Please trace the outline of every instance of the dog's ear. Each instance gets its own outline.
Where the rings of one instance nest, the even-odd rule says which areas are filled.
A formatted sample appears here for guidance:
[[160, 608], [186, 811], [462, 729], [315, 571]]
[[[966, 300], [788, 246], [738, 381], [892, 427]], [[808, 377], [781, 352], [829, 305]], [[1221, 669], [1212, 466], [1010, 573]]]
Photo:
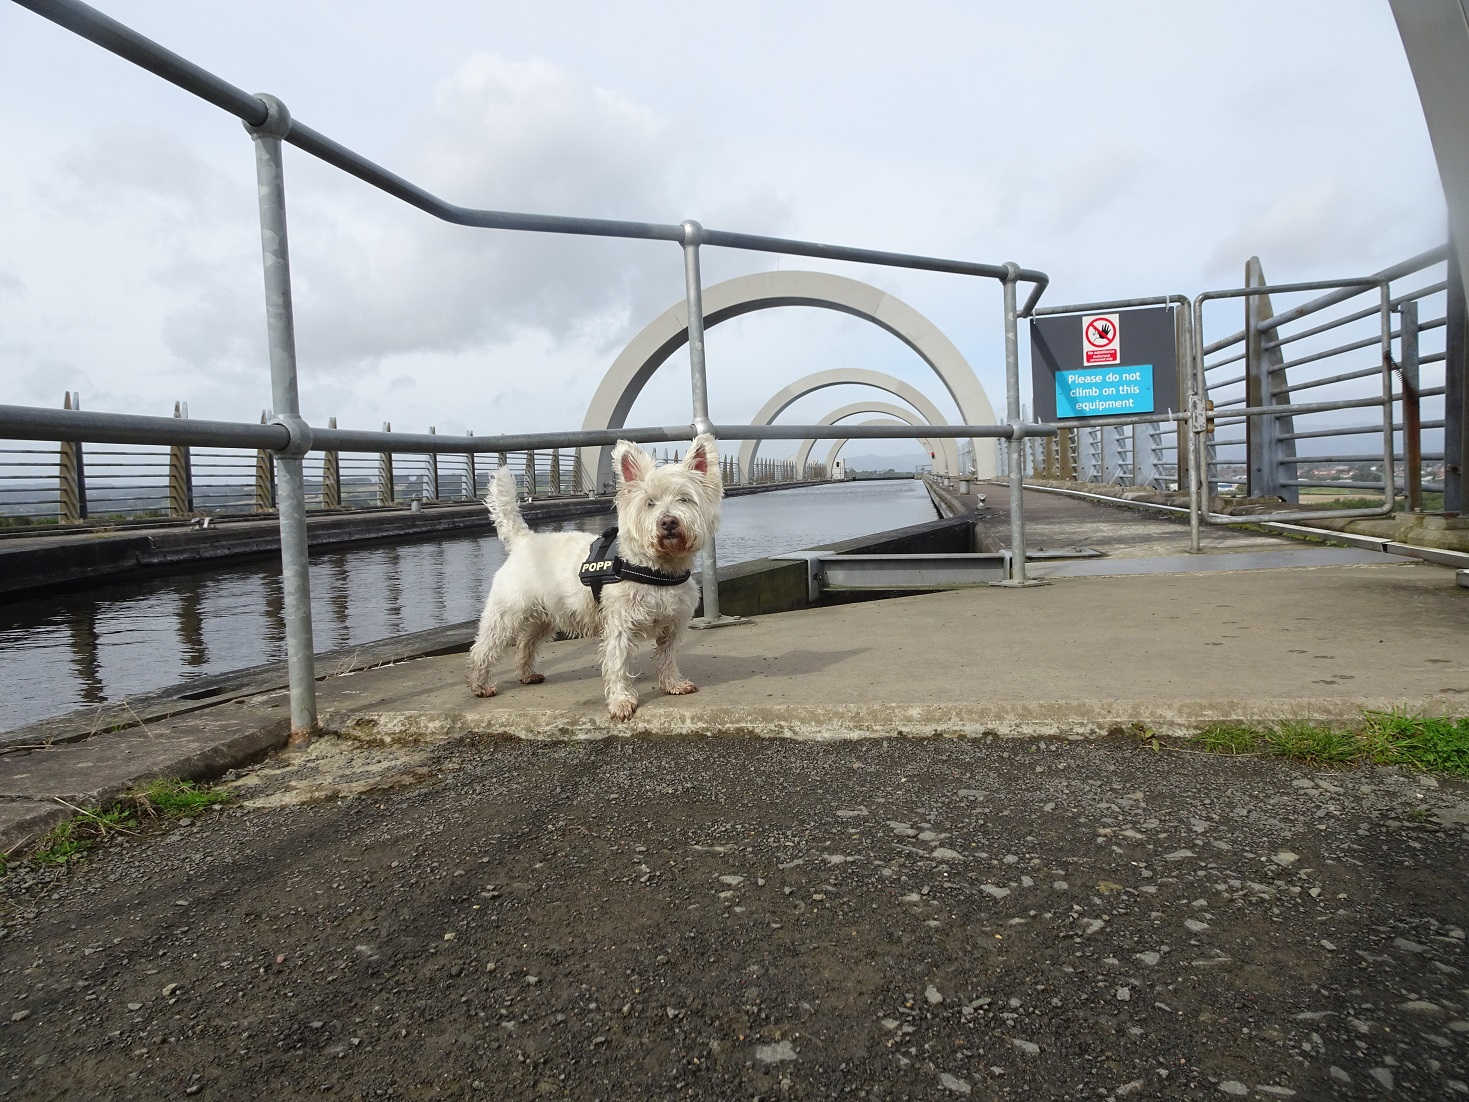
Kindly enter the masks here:
[[613, 449], [613, 458], [621, 483], [626, 484], [641, 481], [653, 468], [653, 460], [648, 454], [635, 444], [625, 440], [619, 440]]
[[695, 438], [683, 460], [683, 466], [709, 478], [711, 470], [718, 476], [719, 457], [714, 437], [709, 434], [702, 434]]

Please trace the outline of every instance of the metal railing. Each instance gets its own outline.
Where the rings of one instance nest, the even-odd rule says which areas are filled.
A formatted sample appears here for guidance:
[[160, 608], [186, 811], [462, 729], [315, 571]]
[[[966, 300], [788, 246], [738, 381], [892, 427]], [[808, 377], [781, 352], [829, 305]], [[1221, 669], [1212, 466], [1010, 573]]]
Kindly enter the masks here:
[[[694, 221], [650, 223], [476, 209], [449, 203], [296, 120], [276, 97], [248, 93], [77, 0], [14, 0], [18, 3], [242, 120], [255, 148], [274, 418], [265, 425], [0, 406], [0, 437], [256, 449], [273, 453], [281, 537], [293, 740], [307, 739], [317, 725], [305, 528], [306, 494], [302, 458], [310, 451], [445, 455], [610, 445], [620, 438], [643, 444], [681, 441], [703, 432], [723, 439], [896, 438], [945, 436], [1008, 439], [1011, 458], [1012, 585], [1026, 585], [1020, 451], [1026, 436], [1055, 434], [1052, 427], [1026, 425], [1020, 417], [1017, 318], [1031, 312], [1049, 282], [1045, 273], [1011, 263], [990, 264], [709, 229]], [[466, 227], [660, 241], [677, 244], [682, 251], [692, 395], [692, 418], [688, 425], [473, 437], [376, 433], [309, 426], [300, 415], [281, 143], [299, 149], [439, 219]], [[706, 246], [923, 270], [990, 279], [1001, 283], [1005, 347], [1007, 420], [999, 425], [921, 426], [715, 425], [710, 418], [705, 357], [700, 252]], [[710, 540], [700, 560], [705, 624], [720, 624], [715, 546]], [[1017, 307], [1017, 285], [1032, 285], [1023, 309]]]

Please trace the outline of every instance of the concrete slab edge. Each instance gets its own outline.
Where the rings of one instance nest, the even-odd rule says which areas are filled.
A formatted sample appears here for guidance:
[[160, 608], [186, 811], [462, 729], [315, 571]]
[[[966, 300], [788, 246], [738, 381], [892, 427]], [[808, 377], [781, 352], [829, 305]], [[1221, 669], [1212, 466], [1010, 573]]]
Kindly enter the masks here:
[[[74, 814], [74, 807], [98, 807], [112, 803], [139, 784], [161, 777], [195, 781], [212, 780], [230, 770], [252, 764], [285, 746], [289, 733], [289, 721], [277, 720], [202, 748], [192, 747], [172, 757], [151, 760], [146, 767], [111, 773], [89, 791], [46, 794], [33, 794], [0, 802], [0, 854], [8, 855], [20, 852], [40, 838], [55, 825]], [[6, 815], [2, 811], [19, 807], [20, 814]]]
[[1343, 723], [1358, 721], [1364, 712], [1400, 710], [1428, 714], [1447, 714], [1463, 707], [1461, 700], [1446, 696], [1414, 701], [1369, 698], [1211, 699], [1169, 701], [1131, 701], [1059, 700], [1009, 704], [890, 705], [696, 710], [645, 708], [623, 724], [576, 711], [516, 709], [497, 711], [432, 712], [405, 710], [332, 710], [322, 716], [323, 730], [341, 737], [375, 745], [434, 743], [475, 735], [538, 741], [579, 741], [618, 737], [746, 737], [835, 742], [877, 738], [979, 737], [1092, 739], [1119, 734], [1148, 734], [1169, 738], [1188, 736], [1213, 723], [1263, 724], [1292, 720]]

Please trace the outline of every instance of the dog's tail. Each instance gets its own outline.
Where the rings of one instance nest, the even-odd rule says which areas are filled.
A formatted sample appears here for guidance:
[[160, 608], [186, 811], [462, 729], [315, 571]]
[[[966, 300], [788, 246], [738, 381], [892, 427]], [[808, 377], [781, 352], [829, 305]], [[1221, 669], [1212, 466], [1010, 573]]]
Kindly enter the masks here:
[[524, 521], [518, 505], [516, 481], [508, 466], [500, 466], [492, 480], [490, 490], [485, 500], [485, 504], [495, 525], [497, 534], [507, 550], [512, 549], [515, 542], [532, 532]]

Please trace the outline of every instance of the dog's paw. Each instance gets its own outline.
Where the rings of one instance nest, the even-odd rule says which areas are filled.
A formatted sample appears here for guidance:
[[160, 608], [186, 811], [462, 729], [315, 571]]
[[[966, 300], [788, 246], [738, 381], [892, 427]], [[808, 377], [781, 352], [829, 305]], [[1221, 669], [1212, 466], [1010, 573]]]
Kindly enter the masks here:
[[631, 719], [637, 708], [637, 698], [629, 694], [611, 698], [608, 702], [608, 712], [612, 719], [620, 721]]
[[497, 689], [494, 685], [482, 686], [471, 685], [471, 690], [476, 697], [487, 698], [497, 695]]
[[694, 693], [698, 691], [698, 687], [690, 681], [683, 680], [663, 687], [666, 693], [672, 695], [685, 695]]
[[545, 680], [544, 675], [537, 673], [533, 673], [519, 679], [520, 683], [524, 685], [542, 684]]

